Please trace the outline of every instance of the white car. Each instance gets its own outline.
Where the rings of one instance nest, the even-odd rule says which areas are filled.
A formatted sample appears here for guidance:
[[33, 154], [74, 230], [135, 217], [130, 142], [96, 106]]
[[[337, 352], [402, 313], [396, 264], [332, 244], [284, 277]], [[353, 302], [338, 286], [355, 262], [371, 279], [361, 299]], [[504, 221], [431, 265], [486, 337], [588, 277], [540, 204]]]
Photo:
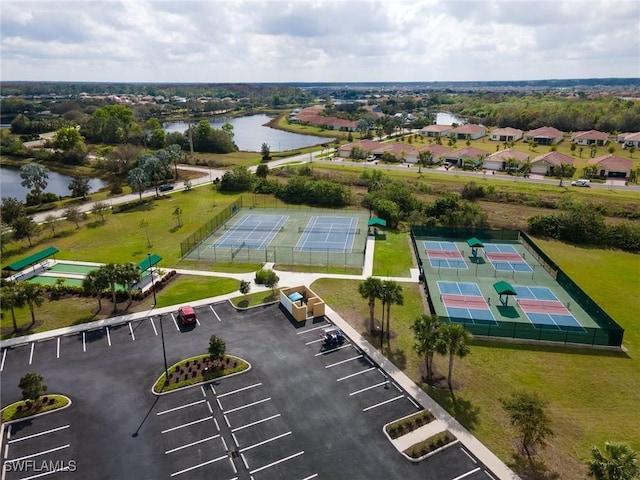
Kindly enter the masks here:
[[590, 187], [590, 180], [586, 179], [579, 179], [575, 181], [570, 182], [572, 186], [583, 187]]

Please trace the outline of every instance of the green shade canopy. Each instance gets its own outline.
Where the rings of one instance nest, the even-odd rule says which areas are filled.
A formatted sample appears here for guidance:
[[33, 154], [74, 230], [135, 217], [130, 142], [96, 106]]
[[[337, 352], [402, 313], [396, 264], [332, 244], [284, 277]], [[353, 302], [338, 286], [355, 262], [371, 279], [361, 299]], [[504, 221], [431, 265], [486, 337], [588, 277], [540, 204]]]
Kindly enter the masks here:
[[473, 248], [484, 247], [483, 243], [478, 239], [474, 237], [466, 241], [467, 242], [468, 246]]
[[298, 292], [294, 292], [287, 297], [293, 302], [300, 300], [304, 298], [302, 294]]
[[151, 254], [138, 263], [138, 266], [142, 272], [143, 272], [160, 262], [163, 258], [156, 254]]
[[44, 259], [54, 255], [60, 251], [54, 247], [49, 247], [46, 249], [31, 255], [23, 259], [5, 267], [5, 269], [13, 271], [19, 271], [40, 261]]
[[493, 287], [499, 295], [517, 295], [517, 292], [515, 290], [508, 282], [504, 281], [499, 281], [495, 283], [494, 283]]
[[377, 217], [370, 219], [368, 222], [368, 226], [381, 226], [386, 227], [386, 220]]

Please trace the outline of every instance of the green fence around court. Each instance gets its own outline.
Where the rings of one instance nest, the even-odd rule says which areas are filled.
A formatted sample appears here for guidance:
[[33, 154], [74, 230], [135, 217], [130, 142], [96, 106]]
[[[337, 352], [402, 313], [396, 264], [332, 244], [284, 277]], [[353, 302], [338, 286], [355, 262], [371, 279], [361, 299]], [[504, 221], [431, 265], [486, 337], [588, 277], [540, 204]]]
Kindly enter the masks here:
[[471, 333], [475, 335], [530, 340], [535, 340], [618, 347], [622, 345], [624, 330], [536, 245], [526, 233], [516, 230], [499, 230], [464, 228], [420, 226], [412, 226], [410, 236], [419, 266], [420, 278], [423, 283], [429, 306], [432, 312], [436, 311], [428, 285], [425, 279], [425, 272], [416, 237], [424, 238], [440, 238], [451, 240], [465, 241], [473, 237], [485, 240], [500, 240], [504, 242], [518, 242], [526, 248], [559, 285], [593, 320], [600, 328], [592, 328], [557, 330], [541, 329], [522, 322], [499, 321], [497, 325], [471, 323], [469, 319], [440, 317], [442, 321], [460, 323]]

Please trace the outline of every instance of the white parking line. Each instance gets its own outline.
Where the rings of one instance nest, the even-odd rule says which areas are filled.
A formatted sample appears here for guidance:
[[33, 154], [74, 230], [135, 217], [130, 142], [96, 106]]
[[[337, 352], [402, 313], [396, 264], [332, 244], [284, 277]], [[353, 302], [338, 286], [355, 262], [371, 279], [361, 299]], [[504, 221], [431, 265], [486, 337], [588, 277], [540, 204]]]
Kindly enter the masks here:
[[56, 358], [59, 359], [60, 357], [60, 337], [57, 337], [57, 343]]
[[363, 412], [365, 412], [394, 401], [398, 400], [405, 397], [404, 395], [400, 395], [398, 396], [379, 403], [377, 404], [372, 405], [363, 409]]
[[174, 427], [164, 430], [161, 432], [162, 434], [167, 433], [190, 426], [209, 420], [213, 417], [209, 416], [208, 416], [203, 418]]
[[220, 457], [219, 457], [193, 466], [171, 474], [171, 477], [173, 477], [202, 467], [219, 461], [224, 459], [228, 457], [225, 455]]
[[351, 378], [355, 376], [369, 372], [376, 369], [375, 367], [371, 367], [371, 368], [366, 369], [359, 372], [354, 373], [337, 379], [338, 382]]
[[158, 335], [157, 328], [156, 330], [155, 324], [152, 317], [149, 317], [149, 319], [151, 322], [152, 327], [156, 336]]
[[378, 369], [380, 373], [384, 378], [388, 378], [388, 376], [386, 375], [384, 371], [379, 368]]
[[246, 428], [251, 427], [256, 425], [273, 419], [281, 416], [281, 414], [276, 414], [269, 417], [238, 427], [235, 428], [230, 431], [235, 432]]
[[239, 443], [234, 433], [232, 433], [232, 438], [236, 447], [239, 447]]
[[304, 330], [305, 331], [296, 332], [297, 335], [305, 334], [306, 333], [324, 328], [327, 326], [328, 322], [323, 325], [318, 327], [317, 327]]
[[304, 479], [301, 480], [310, 480], [319, 476], [318, 475], [317, 473], [314, 474], [309, 476], [304, 478]]
[[209, 384], [210, 388], [214, 395], [218, 395], [217, 394], [214, 388], [213, 384]]
[[325, 368], [330, 368], [339, 365], [355, 360], [359, 359], [363, 357], [363, 355], [357, 355], [357, 356], [347, 359], [325, 366]]
[[475, 473], [480, 470], [480, 467], [478, 467], [474, 469], [453, 479], [451, 480], [459, 480]]
[[34, 434], [10, 440], [7, 442], [10, 444], [30, 439], [51, 433], [52, 433], [69, 428], [69, 425], [65, 425], [60, 427], [59, 427]]
[[216, 418], [213, 418], [215, 426], [216, 426], [216, 430], [219, 431], [220, 431], [220, 428]]
[[410, 402], [416, 407], [416, 409], [420, 410], [421, 408], [411, 397], [407, 397]]
[[213, 306], [209, 305], [209, 307], [214, 314], [218, 321], [221, 322], [221, 318], [219, 317], [217, 313], [214, 309]]
[[57, 447], [44, 451], [35, 453], [21, 457], [13, 459], [7, 459], [6, 462], [17, 462], [35, 457], [45, 455], [53, 452], [62, 450], [69, 447], [70, 445], [71, 444], [68, 444]]
[[[234, 471], [234, 474], [237, 474], [238, 472], [236, 467], [231, 456], [228, 456], [228, 458]], [[237, 480], [237, 477], [234, 478]], [[231, 479], [231, 480], [235, 480], [233, 479]]]
[[165, 451], [165, 454], [168, 454], [173, 453], [192, 446], [197, 445], [216, 438], [220, 437], [219, 433], [218, 435], [211, 436], [191, 443]]
[[394, 382], [391, 382], [394, 387], [400, 392], [402, 391], [400, 387]]
[[86, 331], [83, 331], [82, 334], [83, 348], [83, 352], [86, 352]]
[[243, 453], [254, 448], [256, 448], [263, 445], [292, 434], [292, 432], [290, 431], [280, 435], [267, 439], [263, 441], [244, 448], [239, 450], [239, 452]]
[[230, 423], [226, 415], [227, 414], [223, 414], [223, 418], [225, 419], [225, 422], [228, 428], [231, 429]]
[[319, 356], [334, 352], [344, 348], [350, 347], [352, 345], [350, 344], [346, 344], [341, 346], [340, 346], [333, 349], [323, 351], [316, 354], [315, 355], [316, 357]]
[[228, 448], [225, 440], [224, 437], [220, 437], [221, 440], [223, 445], [224, 451], [227, 451], [227, 453], [229, 449]]
[[264, 399], [248, 404], [229, 410], [228, 410], [224, 413], [227, 414], [257, 405], [271, 400], [271, 397], [269, 397]]
[[301, 455], [304, 454], [304, 451], [301, 451], [297, 453], [281, 459], [270, 464], [260, 467], [249, 472], [251, 476], [253, 474], [271, 467]]
[[262, 383], [258, 383], [256, 384], [255, 384], [240, 388], [239, 389], [228, 392], [218, 395], [219, 399], [220, 398], [233, 394], [250, 389], [257, 387], [262, 385]]
[[129, 329], [132, 337], [132, 340], [135, 341], [135, 336], [131, 323], [132, 322], [128, 322]]
[[470, 454], [470, 453], [466, 451], [466, 449], [461, 447], [460, 450], [462, 450], [469, 458], [474, 464], [477, 464], [477, 462]]
[[224, 410], [220, 401], [219, 398], [216, 398], [216, 401], [220, 410], [223, 411], [224, 411]]
[[163, 415], [167, 413], [169, 413], [186, 408], [203, 403], [205, 402], [204, 398], [203, 400], [199, 400], [194, 402], [182, 405], [166, 410], [157, 413], [157, 416]]
[[213, 414], [213, 409], [209, 401], [207, 399], [206, 403], [208, 408], [211, 414], [212, 412]]
[[111, 342], [110, 335], [109, 326], [105, 327], [106, 335], [107, 335], [108, 345], [111, 346]]
[[320, 342], [324, 339], [321, 338], [316, 340], [310, 341], [305, 343], [305, 347], [306, 346]]
[[202, 385], [200, 386], [201, 392], [204, 395], [202, 396], [206, 398], [206, 393], [204, 389], [204, 386]]
[[42, 473], [27, 477], [24, 477], [20, 480], [32, 480], [38, 478], [61, 472], [70, 471], [70, 467], [63, 467], [56, 469], [52, 470]]
[[352, 392], [348, 395], [352, 396], [381, 386], [389, 383], [388, 379], [387, 381], [382, 382], [365, 388]]
[[33, 364], [32, 363], [33, 355], [35, 344], [35, 342], [32, 342], [31, 345], [29, 360], [29, 365]]
[[171, 314], [170, 314], [175, 326], [177, 331], [179, 331], [179, 327], [174, 315], [173, 314], [172, 312]]
[[3, 371], [4, 366], [7, 352], [7, 349], [5, 349], [3, 350], [2, 359], [0, 365], [0, 372]]
[[246, 460], [245, 456], [242, 454], [240, 454], [240, 455], [242, 459], [246, 469], [249, 470], [249, 467]]

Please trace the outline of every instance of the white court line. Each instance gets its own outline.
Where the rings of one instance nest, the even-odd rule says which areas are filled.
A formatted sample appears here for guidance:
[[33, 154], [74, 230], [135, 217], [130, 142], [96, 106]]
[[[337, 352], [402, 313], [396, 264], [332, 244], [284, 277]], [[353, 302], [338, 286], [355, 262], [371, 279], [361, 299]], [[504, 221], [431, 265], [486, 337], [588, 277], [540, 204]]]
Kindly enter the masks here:
[[3, 371], [4, 366], [7, 352], [7, 349], [5, 349], [3, 350], [2, 359], [0, 365], [0, 372]]
[[60, 357], [60, 337], [57, 337], [57, 343], [56, 358], [59, 359]]
[[155, 324], [152, 317], [149, 317], [149, 319], [151, 322], [151, 324], [153, 328], [154, 332], [156, 336], [158, 335], [157, 328], [156, 330]]
[[107, 326], [105, 329], [107, 337], [108, 342], [108, 346], [111, 347], [112, 344], [111, 343], [109, 327]]
[[7, 442], [10, 444], [37, 437], [51, 433], [53, 433], [64, 429], [69, 428], [69, 425], [66, 425], [59, 427], [34, 434], [10, 440]]
[[31, 345], [29, 360], [29, 365], [33, 364], [32, 363], [33, 355], [35, 346], [35, 342], [32, 342]]
[[320, 352], [314, 355], [317, 356], [315, 357], [319, 356], [334, 352], [344, 348], [350, 347], [352, 345], [351, 344], [347, 344], [328, 350]]
[[159, 416], [186, 408], [203, 403], [205, 402], [204, 398], [203, 400], [200, 400], [186, 404], [181, 405], [170, 409], [159, 412], [155, 415]]
[[339, 365], [355, 360], [359, 359], [363, 357], [363, 355], [357, 355], [357, 356], [347, 359], [325, 366], [325, 369], [333, 367]]
[[221, 318], [219, 317], [217, 313], [213, 308], [213, 306], [209, 305], [209, 307], [214, 314], [218, 321], [221, 322]]
[[365, 412], [394, 401], [398, 400], [405, 397], [404, 395], [400, 395], [398, 396], [379, 403], [377, 404], [372, 405], [363, 409], [363, 412]]
[[86, 352], [86, 331], [84, 331], [82, 332], [83, 348], [83, 352]]
[[292, 434], [292, 432], [290, 431], [280, 435], [267, 439], [263, 441], [244, 448], [238, 451], [242, 453], [252, 449], [258, 447], [276, 440], [287, 436]]
[[266, 398], [255, 402], [238, 407], [234, 408], [235, 409], [227, 410], [224, 415], [237, 411], [257, 405], [271, 400], [271, 397]]
[[173, 314], [172, 312], [171, 314], [170, 314], [175, 326], [177, 331], [179, 331], [180, 330], [177, 322], [174, 315]]
[[239, 389], [228, 392], [218, 395], [218, 398], [220, 398], [233, 394], [243, 391], [263, 385], [261, 384], [263, 383], [259, 383], [240, 388]]
[[219, 461], [228, 457], [225, 455], [220, 457], [219, 457], [193, 466], [171, 474], [171, 477], [173, 477], [202, 467]]
[[257, 469], [255, 469], [249, 472], [251, 476], [252, 475], [258, 472], [276, 465], [283, 462], [287, 461], [300, 455], [304, 454], [304, 451], [301, 451], [297, 453], [281, 459], [264, 466]]
[[453, 479], [451, 480], [459, 480], [475, 473], [479, 471], [480, 469], [480, 467], [478, 467], [474, 469]]
[[319, 339], [311, 341], [305, 343], [306, 346], [316, 343], [321, 342], [322, 340], [322, 338]]
[[371, 367], [371, 368], [366, 369], [359, 372], [354, 373], [337, 379], [338, 382], [348, 379], [355, 376], [369, 372], [376, 369], [375, 367]]
[[325, 325], [324, 325], [317, 327], [304, 330], [305, 331], [296, 332], [296, 335], [299, 335], [324, 328], [326, 328], [326, 325], [330, 322], [326, 322]]
[[45, 451], [37, 452], [32, 454], [17, 458], [13, 459], [8, 459], [4, 462], [13, 462], [13, 463], [28, 459], [39, 456], [45, 455], [53, 452], [62, 450], [69, 447], [71, 445], [69, 444], [68, 444], [60, 446]]
[[177, 447], [167, 451], [165, 451], [165, 454], [169, 454], [192, 446], [197, 445], [216, 438], [220, 437], [219, 433], [218, 435], [211, 436], [191, 443]]
[[209, 420], [213, 417], [209, 416], [208, 416], [197, 420], [184, 424], [174, 427], [161, 431], [162, 434], [167, 433], [190, 426]]
[[233, 432], [232, 433], [246, 428], [251, 427], [256, 425], [270, 420], [281, 416], [281, 414], [276, 414], [269, 417], [238, 427], [235, 428], [231, 430]]
[[373, 389], [389, 383], [388, 379], [387, 381], [382, 382], [353, 392], [348, 395], [352, 396], [361, 393], [365, 391]]
[[135, 341], [135, 336], [131, 323], [132, 322], [128, 322], [129, 329], [132, 337], [132, 340]]

